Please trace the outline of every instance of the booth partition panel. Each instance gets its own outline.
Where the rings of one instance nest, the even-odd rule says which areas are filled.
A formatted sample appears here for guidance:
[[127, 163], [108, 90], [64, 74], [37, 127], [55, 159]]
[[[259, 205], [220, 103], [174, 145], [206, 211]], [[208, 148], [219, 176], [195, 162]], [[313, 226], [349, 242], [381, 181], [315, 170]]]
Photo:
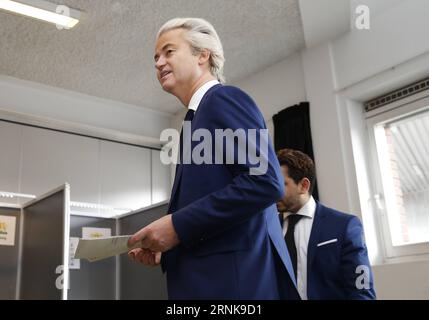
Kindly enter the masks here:
[[[19, 246], [19, 228], [21, 216], [21, 209], [17, 208], [4, 208], [0, 207], [0, 234], [5, 240], [8, 233], [14, 232], [13, 242], [12, 244], [8, 241], [7, 245], [3, 243], [0, 243], [0, 300], [10, 300], [15, 299], [16, 292]], [[10, 217], [14, 218], [15, 222], [14, 231], [11, 225], [5, 225], [9, 224], [11, 220]], [[4, 219], [1, 217], [7, 217]]]
[[23, 208], [23, 214], [24, 219], [23, 228], [22, 261], [21, 267], [20, 288], [19, 295], [20, 299], [33, 299], [54, 300], [67, 299], [67, 292], [66, 288], [68, 283], [68, 265], [64, 266], [65, 256], [68, 256], [69, 216], [68, 208], [69, 190], [67, 187], [54, 192], [38, 200], [33, 201]]
[[[70, 288], [68, 296], [68, 300], [112, 300], [116, 299], [116, 257], [106, 259], [92, 263], [80, 258], [79, 264], [70, 268]], [[110, 219], [93, 217], [89, 217], [72, 215], [70, 225], [70, 237], [82, 238], [82, 227], [110, 229], [112, 236], [116, 235], [116, 219]]]
[[[167, 299], [166, 282], [165, 275], [163, 275], [160, 267], [152, 268], [139, 264], [130, 260], [126, 254], [120, 256], [120, 293], [119, 298], [122, 300], [162, 300]], [[167, 204], [153, 208], [144, 210], [119, 219], [120, 231], [122, 235], [132, 235], [141, 228], [166, 214], [167, 210]]]

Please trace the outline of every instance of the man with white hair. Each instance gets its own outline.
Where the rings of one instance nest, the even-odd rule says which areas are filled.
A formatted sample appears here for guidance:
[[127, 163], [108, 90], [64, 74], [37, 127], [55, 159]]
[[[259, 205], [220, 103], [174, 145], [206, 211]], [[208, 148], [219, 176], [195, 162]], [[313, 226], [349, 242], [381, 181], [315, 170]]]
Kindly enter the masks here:
[[[263, 139], [266, 126], [263, 117], [255, 103], [246, 93], [235, 87], [221, 85], [224, 81], [223, 73], [224, 59], [222, 44], [213, 26], [203, 19], [179, 18], [168, 21], [158, 33], [154, 57], [158, 80], [165, 91], [176, 96], [188, 110], [185, 120], [190, 122], [192, 133], [199, 129], [205, 129], [215, 142], [215, 130], [244, 130], [246, 146], [252, 147], [266, 163], [266, 169], [252, 175], [255, 164], [247, 151], [243, 161], [239, 161], [244, 146], [236, 141], [226, 147], [217, 145], [209, 151], [223, 150], [221, 161], [198, 164], [192, 159], [190, 165], [181, 161], [177, 166], [168, 214], [138, 231], [129, 241], [130, 246], [141, 241], [141, 248], [130, 251], [130, 256], [135, 260], [149, 266], [161, 265], [167, 276], [169, 299], [299, 299], [292, 264], [284, 242], [274, 203], [283, 196], [284, 186], [279, 164], [268, 137], [265, 145], [267, 150], [263, 150]], [[229, 151], [234, 151], [233, 161], [228, 161], [224, 155]], [[249, 130], [256, 130], [256, 139], [250, 139]]]

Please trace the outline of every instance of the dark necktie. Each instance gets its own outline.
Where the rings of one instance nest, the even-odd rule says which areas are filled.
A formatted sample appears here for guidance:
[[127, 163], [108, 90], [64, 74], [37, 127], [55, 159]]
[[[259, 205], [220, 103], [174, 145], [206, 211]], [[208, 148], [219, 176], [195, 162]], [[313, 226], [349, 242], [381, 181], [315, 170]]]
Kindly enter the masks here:
[[188, 109], [188, 110], [185, 116], [184, 121], [192, 121], [195, 113], [195, 110], [191, 109]]
[[[179, 146], [180, 154], [180, 164], [183, 164], [183, 137], [183, 125], [182, 128], [180, 136], [180, 148]], [[184, 119], [184, 122], [188, 121], [192, 121], [195, 113], [195, 111], [191, 109], [188, 109]], [[187, 133], [190, 134], [190, 133], [191, 132]], [[190, 137], [185, 137], [188, 138]]]
[[301, 215], [293, 214], [288, 216], [288, 224], [287, 231], [285, 237], [286, 244], [287, 246], [294, 270], [295, 276], [297, 279], [297, 249], [296, 247], [294, 233], [295, 227], [299, 220], [304, 216]]

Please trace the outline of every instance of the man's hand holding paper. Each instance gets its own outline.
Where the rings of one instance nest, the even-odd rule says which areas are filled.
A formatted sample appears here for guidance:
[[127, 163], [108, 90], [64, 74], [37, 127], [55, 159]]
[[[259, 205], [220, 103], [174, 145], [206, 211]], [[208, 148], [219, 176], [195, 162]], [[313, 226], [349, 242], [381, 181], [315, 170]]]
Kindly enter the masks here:
[[76, 259], [86, 259], [91, 262], [92, 262], [108, 258], [116, 255], [125, 253], [139, 246], [136, 244], [132, 247], [128, 247], [128, 241], [132, 236], [117, 236], [115, 237], [110, 237], [95, 239], [80, 239], [74, 257]]
[[130, 251], [129, 256], [135, 261], [148, 266], [155, 266], [159, 265], [161, 257], [161, 252], [165, 252], [177, 245], [180, 241], [174, 228], [171, 215], [166, 215], [145, 227], [140, 230], [129, 239], [128, 244], [129, 248], [135, 248], [138, 244], [138, 248]]

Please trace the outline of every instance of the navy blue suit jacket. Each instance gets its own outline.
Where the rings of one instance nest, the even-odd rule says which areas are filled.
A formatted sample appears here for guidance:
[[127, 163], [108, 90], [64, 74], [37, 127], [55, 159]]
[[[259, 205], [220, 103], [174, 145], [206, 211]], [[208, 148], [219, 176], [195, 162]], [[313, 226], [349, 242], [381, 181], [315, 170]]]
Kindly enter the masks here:
[[[256, 166], [248, 159], [240, 165], [236, 151], [233, 164], [178, 164], [169, 208], [174, 226], [180, 240], [180, 244], [162, 255], [162, 266], [167, 275], [169, 299], [267, 299], [298, 298], [293, 270], [278, 220], [275, 202], [283, 196], [284, 188], [278, 161], [270, 143], [266, 156], [268, 161], [267, 173], [260, 175], [249, 175], [249, 169]], [[212, 152], [222, 147], [214, 144], [216, 129], [266, 129], [264, 119], [253, 100], [241, 90], [230, 86], [217, 85], [208, 90], [202, 100], [192, 122], [192, 133], [199, 129], [208, 129], [213, 141]], [[192, 142], [193, 149], [200, 142]], [[261, 151], [257, 142], [257, 152]], [[226, 148], [224, 145], [224, 160]], [[235, 151], [239, 147], [235, 144]]]
[[[355, 216], [343, 213], [324, 206], [319, 203], [317, 203], [313, 224], [308, 247], [307, 264], [307, 293], [308, 299], [336, 299], [340, 300], [357, 299], [376, 299], [373, 281], [373, 276], [369, 262], [367, 249], [364, 238], [363, 228], [359, 219]], [[367, 272], [368, 285], [365, 287], [365, 281], [363, 276], [364, 268]], [[328, 243], [325, 245], [320, 245], [324, 243]]]

